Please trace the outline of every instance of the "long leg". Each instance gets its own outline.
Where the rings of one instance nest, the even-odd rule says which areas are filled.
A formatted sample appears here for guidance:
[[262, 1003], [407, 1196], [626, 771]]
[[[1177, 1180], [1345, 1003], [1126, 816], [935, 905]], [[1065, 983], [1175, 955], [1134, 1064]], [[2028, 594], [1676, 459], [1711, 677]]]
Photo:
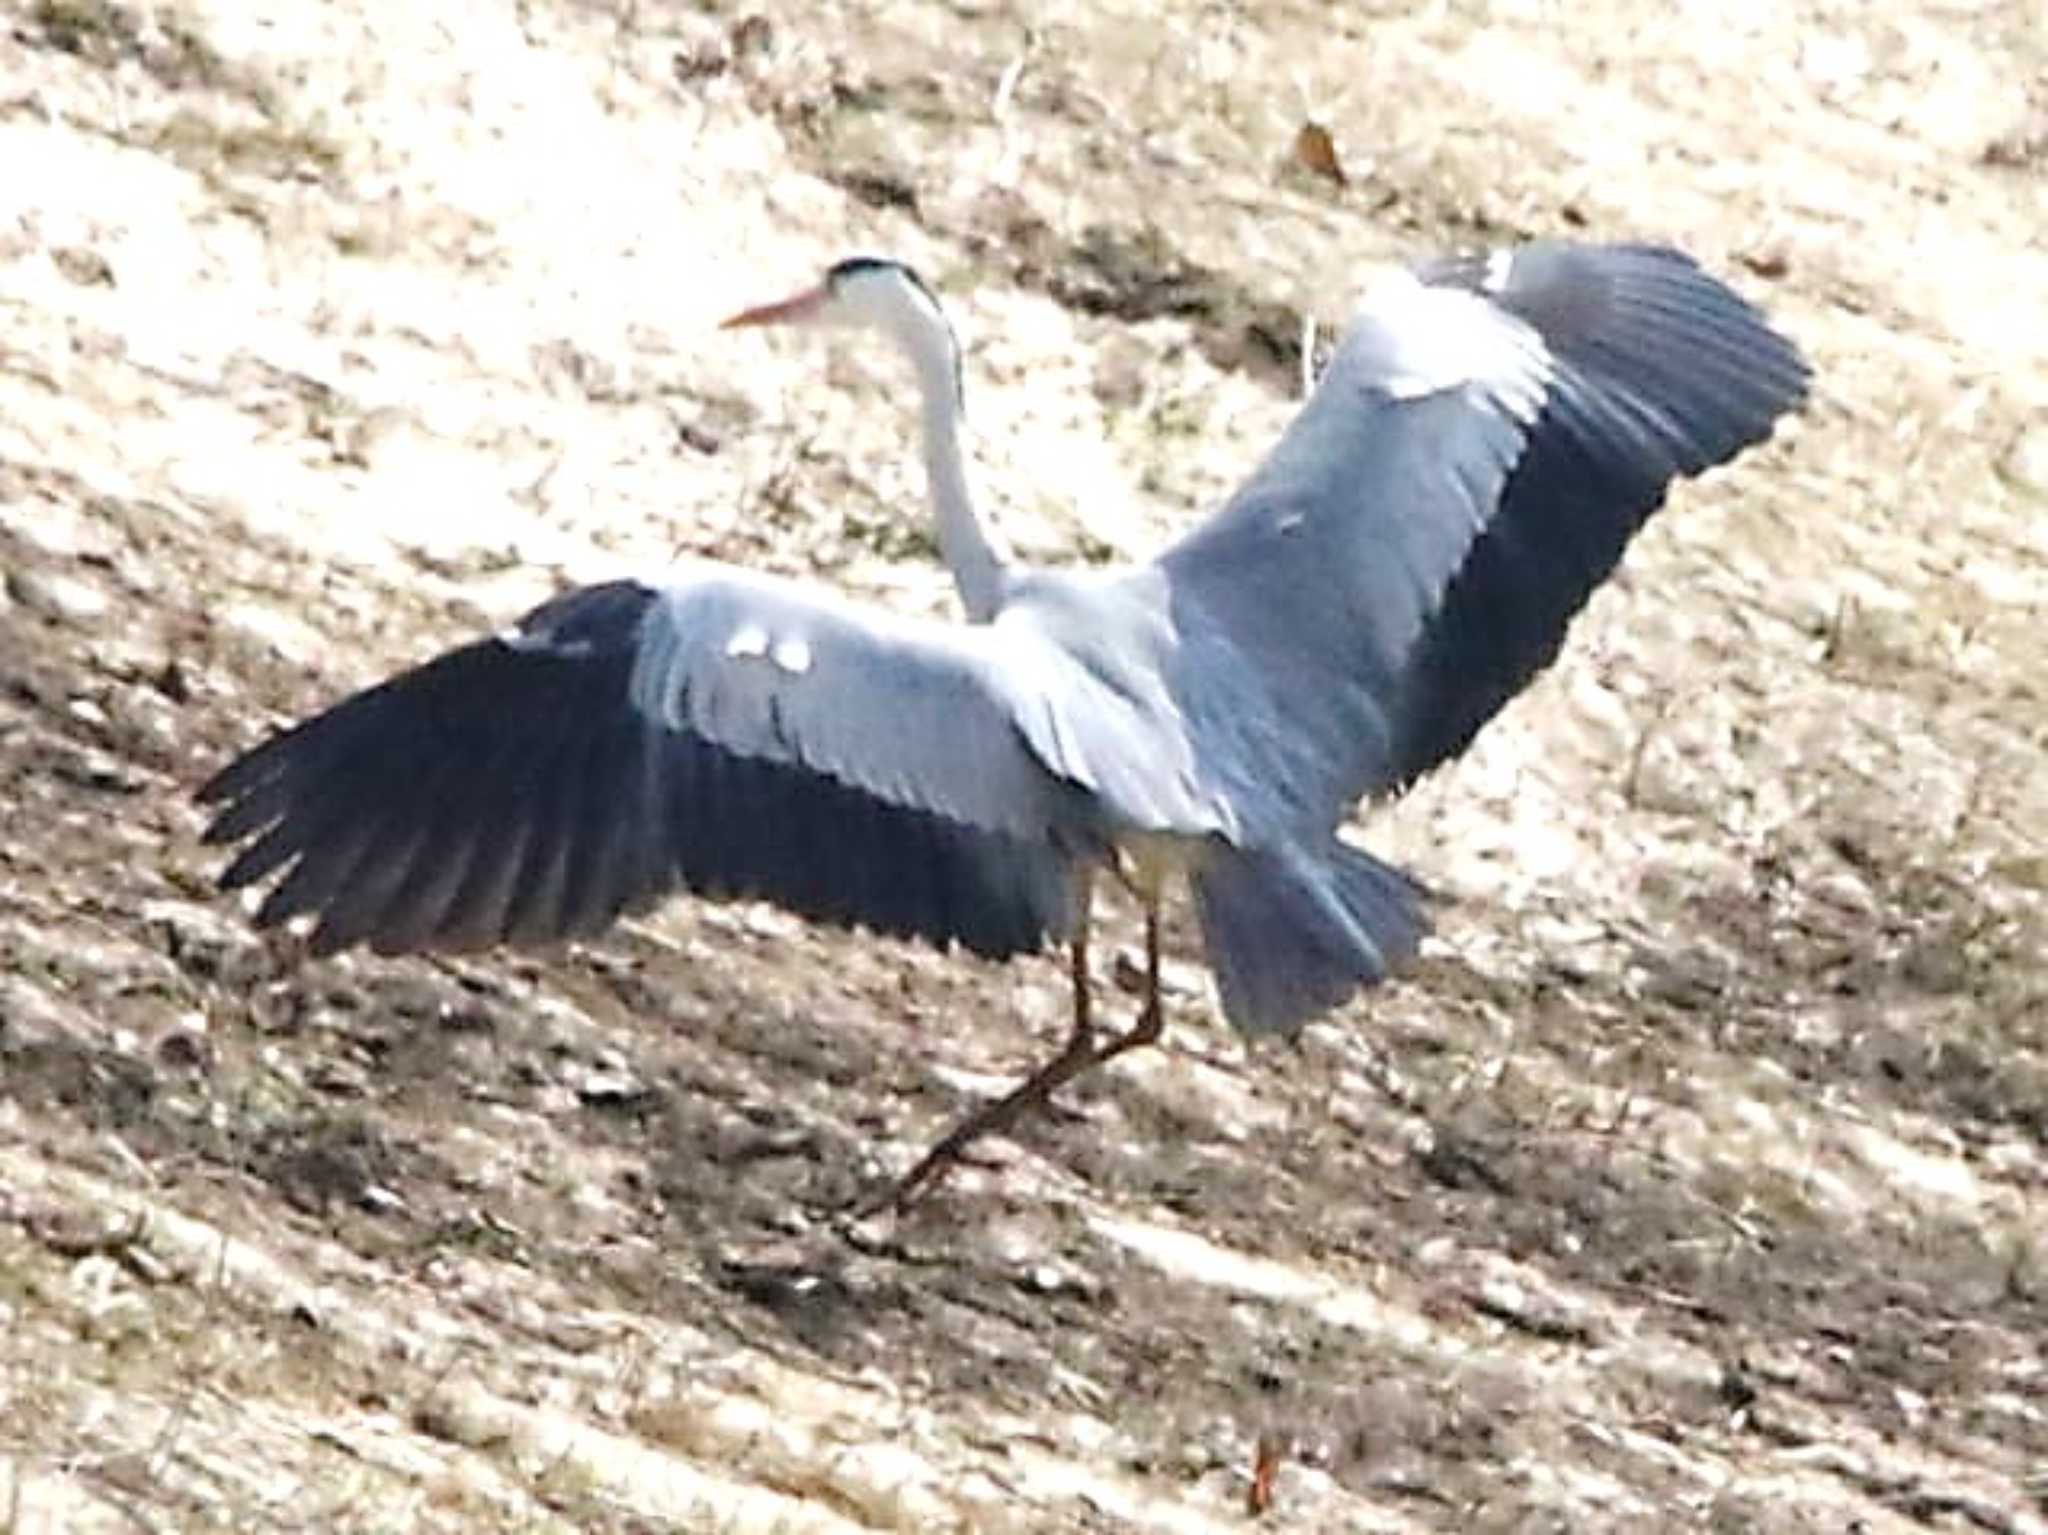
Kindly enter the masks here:
[[1106, 1042], [1094, 1052], [1088, 1064], [1090, 1068], [1104, 1064], [1133, 1049], [1156, 1043], [1162, 1035], [1165, 1019], [1161, 991], [1161, 919], [1157, 898], [1147, 902], [1145, 910], [1146, 952], [1146, 976], [1144, 1000], [1137, 1020], [1128, 1031]]
[[961, 1158], [968, 1146], [983, 1136], [1004, 1129], [1044, 1103], [1054, 1091], [1072, 1079], [1132, 1049], [1158, 1041], [1165, 1021], [1160, 993], [1160, 923], [1157, 899], [1146, 905], [1147, 978], [1146, 995], [1138, 1021], [1130, 1030], [1098, 1045], [1093, 1031], [1088, 953], [1088, 902], [1084, 891], [1079, 927], [1069, 949], [1074, 1011], [1073, 1027], [1063, 1051], [1012, 1091], [962, 1119], [918, 1161], [903, 1178], [857, 1212], [863, 1216], [891, 1207], [904, 1208], [942, 1179]]

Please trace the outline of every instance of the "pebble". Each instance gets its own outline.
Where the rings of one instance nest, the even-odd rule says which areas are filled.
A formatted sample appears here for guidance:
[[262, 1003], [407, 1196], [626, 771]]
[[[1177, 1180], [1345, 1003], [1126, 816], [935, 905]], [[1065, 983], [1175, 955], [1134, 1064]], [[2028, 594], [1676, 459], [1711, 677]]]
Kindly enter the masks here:
[[1998, 468], [2002, 477], [2015, 488], [2048, 501], [2048, 420], [2032, 422], [2020, 430], [1999, 460]]
[[78, 578], [47, 570], [15, 569], [8, 572], [4, 588], [12, 599], [31, 611], [56, 621], [81, 625], [93, 623], [106, 615], [112, 607], [111, 600], [99, 587]]

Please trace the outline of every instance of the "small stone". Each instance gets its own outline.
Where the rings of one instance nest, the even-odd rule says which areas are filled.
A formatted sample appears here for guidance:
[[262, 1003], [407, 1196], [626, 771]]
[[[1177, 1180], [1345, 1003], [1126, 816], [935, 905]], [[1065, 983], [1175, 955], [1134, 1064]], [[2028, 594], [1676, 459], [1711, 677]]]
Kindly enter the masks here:
[[163, 1031], [156, 1039], [155, 1052], [158, 1062], [169, 1070], [196, 1075], [206, 1071], [212, 1066], [212, 1053], [204, 1015], [194, 1013], [182, 1018]]
[[632, 1072], [622, 1069], [595, 1069], [583, 1074], [576, 1086], [577, 1096], [585, 1106], [617, 1109], [634, 1107], [648, 1101], [651, 1095], [647, 1084]]
[[310, 626], [277, 608], [253, 602], [230, 603], [216, 612], [215, 623], [222, 629], [265, 648], [278, 657], [292, 664], [310, 664], [330, 648], [326, 640]]
[[114, 274], [106, 258], [97, 251], [85, 246], [62, 246], [50, 250], [51, 260], [61, 275], [71, 282], [80, 286], [100, 286], [113, 287], [115, 283]]
[[2014, 488], [2043, 500], [2048, 500], [2048, 421], [2034, 421], [2023, 427], [2008, 446], [1998, 462], [1998, 473]]
[[92, 623], [104, 617], [111, 608], [111, 600], [100, 588], [77, 578], [48, 570], [16, 569], [8, 573], [5, 585], [8, 595], [24, 607], [54, 621], [82, 625]]

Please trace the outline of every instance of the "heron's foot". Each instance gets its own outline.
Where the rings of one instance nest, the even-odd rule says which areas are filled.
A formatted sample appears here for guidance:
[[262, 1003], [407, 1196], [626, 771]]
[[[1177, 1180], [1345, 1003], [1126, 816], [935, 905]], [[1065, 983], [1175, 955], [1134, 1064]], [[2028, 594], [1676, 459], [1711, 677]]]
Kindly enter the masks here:
[[[960, 1120], [914, 1164], [906, 1174], [852, 1210], [853, 1219], [865, 1220], [886, 1210], [906, 1210], [929, 1190], [935, 1188], [963, 1158], [973, 1142], [1001, 1126], [989, 1114], [1010, 1101], [1006, 1098]], [[1018, 1115], [1005, 1116], [1001, 1123], [1012, 1122]]]
[[906, 1174], [854, 1212], [860, 1220], [889, 1209], [904, 1210], [945, 1178], [975, 1142], [989, 1134], [1003, 1131], [1045, 1104], [1052, 1092], [1094, 1063], [1095, 1050], [1085, 1037], [1075, 1036], [1063, 1053], [1007, 1094], [964, 1116], [914, 1164]]
[[1130, 1031], [1098, 1043], [1089, 1032], [1075, 1031], [1062, 1053], [1007, 1094], [960, 1119], [901, 1179], [853, 1210], [854, 1219], [865, 1219], [888, 1209], [903, 1211], [944, 1180], [974, 1143], [989, 1134], [1002, 1132], [1032, 1113], [1045, 1109], [1053, 1092], [1070, 1081], [1131, 1050], [1156, 1043], [1163, 1030], [1163, 1012], [1154, 997]]

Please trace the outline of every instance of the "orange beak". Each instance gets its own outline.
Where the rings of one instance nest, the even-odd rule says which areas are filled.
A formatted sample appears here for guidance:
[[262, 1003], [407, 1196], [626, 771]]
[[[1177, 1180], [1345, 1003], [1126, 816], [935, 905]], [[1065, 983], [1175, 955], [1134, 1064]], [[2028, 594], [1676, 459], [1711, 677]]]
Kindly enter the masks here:
[[725, 329], [780, 324], [802, 323], [816, 317], [830, 297], [829, 289], [821, 285], [784, 300], [746, 309], [722, 321], [720, 328]]

